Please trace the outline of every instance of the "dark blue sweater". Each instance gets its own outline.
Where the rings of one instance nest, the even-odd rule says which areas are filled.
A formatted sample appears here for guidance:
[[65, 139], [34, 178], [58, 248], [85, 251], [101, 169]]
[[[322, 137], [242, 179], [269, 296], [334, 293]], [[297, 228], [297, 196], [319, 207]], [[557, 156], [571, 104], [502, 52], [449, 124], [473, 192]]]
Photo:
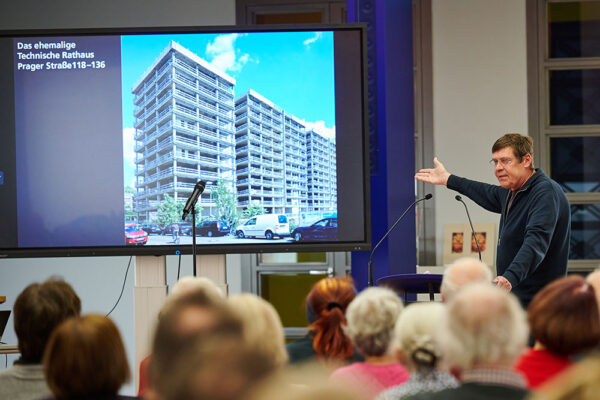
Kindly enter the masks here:
[[507, 279], [512, 284], [512, 291], [519, 299], [524, 306], [528, 305], [535, 294], [549, 282], [566, 275], [569, 251], [570, 231], [570, 209], [568, 201], [560, 186], [552, 180], [540, 169], [536, 169], [536, 173], [517, 191], [508, 215], [506, 211], [511, 191], [504, 188], [451, 175], [448, 180], [447, 187], [467, 196], [487, 210], [501, 214], [496, 261], [497, 274]]

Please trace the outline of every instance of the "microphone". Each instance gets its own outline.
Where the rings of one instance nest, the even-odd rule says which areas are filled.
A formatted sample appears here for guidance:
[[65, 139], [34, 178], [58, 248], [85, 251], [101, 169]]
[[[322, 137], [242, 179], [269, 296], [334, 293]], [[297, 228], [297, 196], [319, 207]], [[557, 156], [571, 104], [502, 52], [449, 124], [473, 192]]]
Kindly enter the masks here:
[[375, 250], [376, 250], [387, 236], [394, 230], [396, 226], [405, 215], [410, 210], [418, 203], [424, 200], [428, 200], [432, 198], [432, 194], [427, 194], [426, 196], [413, 202], [402, 214], [395, 222], [392, 226], [375, 246], [370, 253], [370, 257], [368, 267], [368, 286], [371, 287], [373, 286], [373, 265], [372, 261]]
[[[203, 192], [206, 186], [206, 182], [200, 179], [196, 184], [192, 193], [188, 199], [184, 207], [182, 216], [182, 220], [186, 220], [185, 219], [195, 205], [198, 199]], [[195, 224], [195, 220], [191, 223]]]
[[455, 195], [455, 199], [463, 204], [465, 208], [466, 212], [470, 225], [472, 231], [472, 235], [475, 240], [477, 247], [480, 261], [482, 260], [481, 251], [477, 236], [472, 223], [471, 220], [467, 207], [466, 203], [463, 201], [460, 195]]

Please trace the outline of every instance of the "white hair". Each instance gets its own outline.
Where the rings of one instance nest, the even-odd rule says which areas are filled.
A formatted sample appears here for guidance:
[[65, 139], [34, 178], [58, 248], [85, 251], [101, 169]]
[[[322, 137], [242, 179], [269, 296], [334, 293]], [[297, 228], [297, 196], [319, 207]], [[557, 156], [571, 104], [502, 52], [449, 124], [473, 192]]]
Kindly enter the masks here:
[[345, 332], [359, 350], [364, 354], [368, 356], [379, 356], [385, 354], [388, 349], [395, 323], [403, 308], [402, 302], [395, 292], [389, 289], [380, 287], [372, 287], [364, 290], [356, 296], [349, 305], [346, 311], [347, 326], [344, 328]]
[[442, 353], [438, 344], [435, 339], [435, 334], [440, 328], [440, 324], [446, 309], [443, 304], [435, 302], [427, 302], [425, 303], [415, 303], [408, 306], [401, 314], [397, 320], [394, 331], [394, 336], [393, 345], [396, 350], [401, 350], [404, 357], [403, 363], [412, 371], [423, 370], [423, 369], [430, 370], [434, 368], [442, 356]]
[[526, 320], [526, 315], [515, 296], [495, 286], [476, 283], [462, 289], [449, 303], [437, 336], [444, 354], [451, 365], [465, 369], [481, 364], [500, 363], [506, 366], [511, 366], [525, 347], [528, 336], [528, 328]]
[[233, 314], [237, 316], [242, 323], [242, 333], [243, 339], [248, 347], [259, 351], [266, 356], [278, 367], [285, 365], [288, 360], [288, 354], [285, 345], [285, 339], [283, 327], [279, 315], [273, 305], [259, 296], [249, 293], [241, 293], [229, 297], [227, 301]]
[[457, 260], [446, 268], [443, 275], [440, 291], [445, 301], [449, 301], [460, 289], [468, 284], [478, 282], [491, 284], [492, 280], [492, 274], [489, 267], [484, 263], [475, 258], [469, 257], [464, 257]]

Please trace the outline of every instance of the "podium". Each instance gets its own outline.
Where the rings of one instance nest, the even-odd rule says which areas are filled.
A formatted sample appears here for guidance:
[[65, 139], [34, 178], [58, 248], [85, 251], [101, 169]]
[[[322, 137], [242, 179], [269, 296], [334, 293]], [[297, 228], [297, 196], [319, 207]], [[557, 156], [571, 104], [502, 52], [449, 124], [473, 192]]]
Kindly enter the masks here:
[[387, 287], [392, 289], [398, 293], [404, 293], [404, 300], [406, 303], [408, 293], [413, 293], [417, 294], [422, 293], [429, 293], [430, 301], [434, 301], [434, 294], [440, 292], [440, 288], [443, 275], [441, 274], [413, 274], [402, 274], [392, 275], [380, 278], [376, 282], [378, 286]]

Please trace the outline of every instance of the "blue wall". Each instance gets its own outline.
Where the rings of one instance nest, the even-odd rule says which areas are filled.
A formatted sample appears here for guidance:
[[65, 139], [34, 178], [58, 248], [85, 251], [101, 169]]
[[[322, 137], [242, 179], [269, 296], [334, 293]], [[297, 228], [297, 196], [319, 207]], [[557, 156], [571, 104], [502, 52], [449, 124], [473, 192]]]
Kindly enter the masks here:
[[[371, 182], [371, 225], [373, 246], [378, 242], [393, 223], [415, 199], [414, 123], [413, 61], [412, 0], [348, 0], [348, 22], [366, 22], [368, 26], [369, 110]], [[416, 272], [416, 241], [415, 212], [411, 210], [398, 225], [395, 230], [379, 247], [373, 257], [374, 280], [391, 274], [412, 273]], [[359, 289], [366, 287], [369, 252], [353, 252], [352, 257], [352, 274]]]

